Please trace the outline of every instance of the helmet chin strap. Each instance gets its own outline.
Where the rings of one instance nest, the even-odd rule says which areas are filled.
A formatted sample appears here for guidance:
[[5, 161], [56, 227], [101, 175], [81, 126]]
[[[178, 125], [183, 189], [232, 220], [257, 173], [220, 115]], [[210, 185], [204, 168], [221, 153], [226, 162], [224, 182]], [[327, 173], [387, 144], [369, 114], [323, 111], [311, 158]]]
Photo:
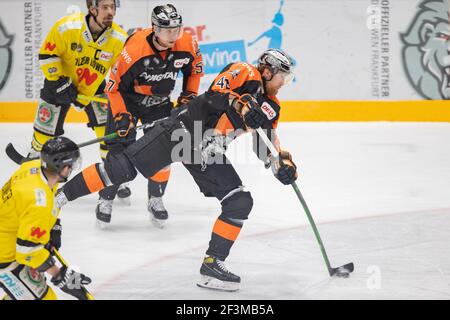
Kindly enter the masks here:
[[95, 15], [91, 13], [91, 17], [92, 16], [94, 21], [102, 30], [103, 31], [107, 28], [106, 26], [102, 26], [98, 21], [97, 19], [98, 13], [97, 9], [94, 9], [97, 11], [97, 15]]

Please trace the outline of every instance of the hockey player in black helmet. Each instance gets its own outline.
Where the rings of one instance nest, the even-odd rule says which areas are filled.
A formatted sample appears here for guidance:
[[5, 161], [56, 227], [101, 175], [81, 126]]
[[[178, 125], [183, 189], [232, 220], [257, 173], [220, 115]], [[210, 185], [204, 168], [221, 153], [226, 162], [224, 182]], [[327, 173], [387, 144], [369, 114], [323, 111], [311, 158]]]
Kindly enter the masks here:
[[[139, 139], [128, 147], [121, 153], [101, 164], [92, 165], [65, 184], [59, 198], [61, 204], [110, 185], [108, 181], [114, 184], [120, 183], [134, 179], [138, 172], [147, 178], [173, 162], [182, 162], [206, 197], [215, 197], [220, 203], [221, 211], [213, 226], [210, 240], [200, 270], [200, 279], [196, 284], [201, 287], [229, 291], [238, 291], [241, 281], [240, 277], [227, 270], [224, 262], [228, 255], [252, 209], [253, 201], [250, 192], [246, 191], [238, 174], [225, 154], [228, 143], [244, 133], [250, 132], [254, 133], [253, 147], [258, 157], [267, 167], [271, 167], [275, 177], [284, 185], [292, 184], [297, 178], [297, 168], [289, 152], [281, 149], [280, 142], [276, 133], [281, 107], [276, 95], [281, 87], [289, 83], [293, 76], [291, 58], [283, 51], [269, 49], [261, 54], [257, 67], [245, 62], [235, 62], [228, 65], [218, 74], [207, 91], [176, 111], [170, 118], [157, 122]], [[267, 131], [267, 135], [279, 153], [278, 157], [272, 156], [253, 129], [261, 128]]]
[[[53, 248], [58, 250], [61, 245], [61, 226], [59, 217], [59, 210], [55, 204], [55, 194], [58, 187], [58, 183], [66, 181], [73, 171], [78, 169], [80, 164], [80, 153], [77, 145], [69, 139], [63, 136], [48, 140], [44, 145], [41, 154], [41, 159], [25, 161], [2, 188], [3, 196], [0, 200], [0, 252], [0, 286], [6, 293], [4, 299], [21, 300], [53, 300], [58, 298], [52, 288], [48, 286], [44, 273], [50, 274], [52, 284], [64, 292], [81, 300], [86, 300], [87, 296], [80, 285], [86, 285], [91, 282], [90, 278], [65, 266], [61, 267], [56, 266], [53, 256]], [[71, 279], [79, 279], [79, 286], [75, 285]]]
[[[174, 108], [172, 100], [177, 100], [177, 106], [185, 104], [197, 96], [200, 83], [200, 79], [203, 75], [203, 60], [196, 41], [189, 33], [182, 33], [182, 17], [172, 4], [155, 6], [151, 13], [151, 21], [152, 27], [137, 31], [130, 36], [124, 48], [125, 53], [120, 57], [115, 67], [116, 71], [111, 73], [110, 78], [112, 85], [108, 87], [107, 93], [110, 100], [106, 134], [117, 132], [120, 137], [107, 142], [110, 157], [120, 152], [136, 140], [136, 132], [130, 129], [139, 121], [144, 124], [153, 122], [169, 116]], [[147, 204], [150, 220], [156, 227], [163, 228], [169, 219], [169, 213], [164, 204], [163, 199], [170, 175], [171, 169], [167, 166], [148, 179], [147, 190], [148, 199]], [[101, 229], [106, 228], [112, 219], [113, 206], [116, 195], [120, 196], [117, 184], [99, 191], [99, 201], [96, 210], [97, 224]], [[179, 73], [183, 74], [182, 91], [177, 99], [171, 97]]]
[[173, 46], [182, 33], [181, 26], [182, 28], [182, 19], [181, 15], [177, 12], [176, 8], [171, 4], [165, 4], [167, 5], [156, 6], [152, 11], [151, 17], [151, 21], [152, 27], [155, 33], [155, 41], [160, 47], [165, 49], [170, 48]]
[[71, 172], [80, 168], [81, 164], [81, 155], [78, 146], [73, 141], [65, 137], [61, 136], [45, 142], [41, 152], [41, 161], [44, 174], [51, 175], [55, 175], [59, 178], [59, 182], [66, 182]]

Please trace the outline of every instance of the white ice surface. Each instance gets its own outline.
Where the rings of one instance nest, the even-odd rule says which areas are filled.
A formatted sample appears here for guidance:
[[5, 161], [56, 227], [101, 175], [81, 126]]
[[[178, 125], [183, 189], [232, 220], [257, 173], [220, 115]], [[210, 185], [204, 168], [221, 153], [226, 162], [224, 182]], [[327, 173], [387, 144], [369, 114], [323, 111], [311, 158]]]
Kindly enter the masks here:
[[[62, 211], [63, 229], [63, 245], [61, 252], [67, 260], [94, 279], [89, 288], [97, 299], [450, 299], [450, 168], [450, 123], [379, 123], [281, 123], [279, 133], [283, 148], [292, 152], [300, 174], [299, 185], [317, 224], [332, 265], [336, 267], [354, 261], [355, 270], [348, 279], [329, 278], [314, 235], [302, 208], [291, 187], [281, 185], [250, 151], [249, 139], [242, 137], [233, 143], [228, 153], [248, 191], [252, 192], [254, 207], [227, 261], [228, 269], [242, 277], [241, 291], [234, 293], [225, 293], [201, 289], [196, 286], [201, 261], [208, 244], [213, 223], [220, 213], [218, 200], [203, 197], [187, 171], [179, 164], [174, 164], [165, 199], [170, 218], [165, 230], [155, 229], [149, 221], [146, 209], [146, 180], [140, 176], [130, 184], [133, 193], [131, 208], [115, 203], [111, 226], [105, 232], [95, 229], [96, 194], [69, 203]], [[28, 148], [32, 133], [31, 124], [0, 124], [0, 150], [12, 141], [22, 153]], [[68, 124], [65, 134], [79, 143], [94, 138], [93, 132], [82, 124]], [[0, 181], [5, 182], [16, 167], [1, 150], [0, 155]], [[83, 166], [99, 161], [97, 146], [83, 148]], [[69, 298], [64, 293], [58, 292], [61, 298]]]

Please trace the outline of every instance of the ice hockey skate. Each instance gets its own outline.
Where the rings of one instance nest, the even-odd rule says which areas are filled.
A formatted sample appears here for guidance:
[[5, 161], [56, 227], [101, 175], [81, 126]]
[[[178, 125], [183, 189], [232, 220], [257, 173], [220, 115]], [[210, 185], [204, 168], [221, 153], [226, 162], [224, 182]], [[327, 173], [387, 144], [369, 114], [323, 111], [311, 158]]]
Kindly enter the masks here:
[[96, 208], [96, 224], [98, 228], [102, 230], [106, 229], [109, 224], [110, 224], [111, 218], [113, 200], [110, 200], [104, 199], [100, 197]]
[[196, 285], [200, 287], [216, 290], [233, 292], [239, 290], [241, 278], [240, 277], [228, 271], [223, 261], [211, 256], [205, 257], [200, 270], [200, 280]]
[[148, 207], [147, 207], [150, 214], [150, 219], [153, 225], [158, 228], [163, 229], [168, 219], [168, 213], [164, 206], [162, 199], [162, 197], [150, 197], [148, 201]]

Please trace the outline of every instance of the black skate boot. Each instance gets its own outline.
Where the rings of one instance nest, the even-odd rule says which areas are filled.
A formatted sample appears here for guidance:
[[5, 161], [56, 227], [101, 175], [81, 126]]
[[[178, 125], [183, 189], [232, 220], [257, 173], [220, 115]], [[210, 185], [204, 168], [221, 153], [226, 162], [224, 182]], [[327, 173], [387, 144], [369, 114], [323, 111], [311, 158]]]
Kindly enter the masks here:
[[113, 200], [110, 200], [104, 199], [100, 197], [98, 201], [98, 204], [96, 208], [96, 219], [97, 217], [96, 223], [98, 227], [102, 230], [106, 228], [109, 223], [110, 223], [111, 219]]
[[130, 206], [131, 204], [130, 198], [131, 194], [131, 191], [127, 183], [123, 183], [125, 184], [121, 184], [117, 192], [117, 197], [119, 198], [120, 202], [127, 206]]
[[228, 271], [223, 261], [211, 256], [208, 256], [204, 258], [200, 271], [201, 278], [197, 285], [204, 288], [212, 289], [231, 292], [239, 290], [240, 282], [241, 281], [240, 277]]
[[167, 221], [168, 219], [168, 213], [164, 206], [162, 199], [162, 197], [150, 197], [148, 201], [148, 210], [150, 214], [150, 219], [153, 224], [157, 227], [162, 229]]

